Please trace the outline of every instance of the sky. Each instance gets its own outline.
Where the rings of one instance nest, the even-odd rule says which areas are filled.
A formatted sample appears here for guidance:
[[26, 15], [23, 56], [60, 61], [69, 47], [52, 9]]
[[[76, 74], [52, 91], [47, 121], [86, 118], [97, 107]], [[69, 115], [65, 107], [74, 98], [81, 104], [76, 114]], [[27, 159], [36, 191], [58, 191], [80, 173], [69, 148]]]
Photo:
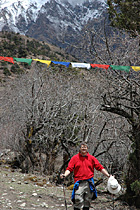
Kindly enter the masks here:
[[75, 4], [83, 3], [85, 0], [68, 0], [70, 3]]
[[[42, 5], [46, 3], [47, 1], [51, 1], [49, 0], [19, 0], [21, 3], [22, 1], [22, 5], [24, 5], [24, 8], [28, 8], [29, 4], [33, 3], [33, 5], [36, 1], [38, 9], [40, 9]], [[5, 7], [9, 7], [9, 5], [13, 5], [11, 4], [16, 3], [18, 5], [18, 0], [10, 0], [11, 1], [7, 0], [0, 0], [0, 6], [1, 4], [0, 8], [1, 7], [0, 9]], [[60, 2], [63, 1], [61, 2], [66, 1], [70, 1], [68, 2], [75, 6], [77, 4], [81, 4], [87, 0], [59, 0]], [[98, 0], [96, 1], [104, 2], [107, 0]], [[89, 1], [93, 1], [95, 0], [91, 0]]]
[[[86, 1], [87, 0], [68, 0], [70, 3], [75, 4], [80, 4]], [[101, 2], [105, 2], [107, 0], [99, 0]], [[91, 1], [93, 0], [89, 0]], [[97, 0], [97, 1], [98, 1], [98, 0]]]

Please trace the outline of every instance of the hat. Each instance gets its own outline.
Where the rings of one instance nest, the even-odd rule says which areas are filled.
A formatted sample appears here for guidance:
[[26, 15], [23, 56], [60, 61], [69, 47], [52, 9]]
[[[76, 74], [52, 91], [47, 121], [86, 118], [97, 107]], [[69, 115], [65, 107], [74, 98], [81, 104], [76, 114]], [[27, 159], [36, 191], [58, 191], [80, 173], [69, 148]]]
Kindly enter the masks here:
[[112, 176], [108, 179], [107, 186], [107, 188], [109, 192], [113, 194], [117, 194], [121, 189], [121, 187], [116, 179]]

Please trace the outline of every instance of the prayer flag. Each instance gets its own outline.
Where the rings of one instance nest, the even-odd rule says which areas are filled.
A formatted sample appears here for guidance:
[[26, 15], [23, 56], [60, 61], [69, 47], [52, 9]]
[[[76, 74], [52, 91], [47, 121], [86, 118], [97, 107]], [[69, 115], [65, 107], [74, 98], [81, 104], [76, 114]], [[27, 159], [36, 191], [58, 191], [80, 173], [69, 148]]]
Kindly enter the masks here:
[[140, 66], [131, 66], [134, 71], [140, 71]]
[[51, 62], [55, 64], [66, 65], [64, 66], [69, 67], [70, 63], [71, 62], [64, 62], [53, 61]]
[[32, 59], [19, 58], [15, 58], [14, 56], [14, 60], [18, 62], [24, 62], [29, 64], [30, 65], [31, 65]]
[[98, 68], [102, 68], [107, 70], [108, 69], [110, 65], [106, 65], [98, 64], [90, 64], [93, 68], [98, 67]]
[[114, 70], [120, 70], [128, 72], [130, 71], [130, 66], [120, 66], [114, 65], [110, 65], [110, 67]]
[[76, 67], [81, 68], [85, 68], [90, 69], [91, 65], [90, 67], [90, 64], [84, 63], [75, 63], [71, 62], [71, 64], [73, 68], [78, 68]]
[[14, 64], [14, 61], [12, 57], [4, 57], [0, 56], [0, 60], [8, 61], [9, 62]]
[[47, 60], [34, 59], [32, 60], [38, 61], [42, 63], [44, 63], [48, 65], [48, 67], [51, 63], [51, 61]]

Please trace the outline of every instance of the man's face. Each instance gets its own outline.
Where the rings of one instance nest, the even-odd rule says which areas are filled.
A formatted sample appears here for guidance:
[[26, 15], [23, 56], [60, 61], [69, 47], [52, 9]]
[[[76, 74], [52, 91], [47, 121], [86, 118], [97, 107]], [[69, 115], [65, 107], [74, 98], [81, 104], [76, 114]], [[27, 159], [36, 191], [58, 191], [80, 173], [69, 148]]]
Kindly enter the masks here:
[[82, 155], [86, 155], [88, 150], [88, 147], [85, 145], [81, 145], [80, 151]]

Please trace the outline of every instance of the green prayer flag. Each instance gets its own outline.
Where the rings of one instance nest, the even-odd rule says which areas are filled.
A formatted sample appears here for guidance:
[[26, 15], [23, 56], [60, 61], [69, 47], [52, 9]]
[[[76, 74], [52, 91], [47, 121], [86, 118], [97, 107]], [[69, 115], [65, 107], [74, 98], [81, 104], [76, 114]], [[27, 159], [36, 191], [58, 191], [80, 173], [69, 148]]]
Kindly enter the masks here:
[[15, 58], [15, 56], [13, 59], [18, 62], [24, 62], [29, 64], [30, 65], [31, 65], [32, 59], [19, 58]]
[[120, 66], [114, 65], [110, 65], [110, 67], [114, 70], [120, 70], [128, 72], [130, 71], [130, 66]]

